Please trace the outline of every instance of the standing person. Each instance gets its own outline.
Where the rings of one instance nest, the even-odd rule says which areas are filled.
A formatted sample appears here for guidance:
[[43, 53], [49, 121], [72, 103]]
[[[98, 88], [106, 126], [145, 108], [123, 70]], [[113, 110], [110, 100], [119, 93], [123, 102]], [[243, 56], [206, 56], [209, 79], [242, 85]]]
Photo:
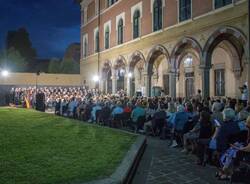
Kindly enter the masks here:
[[240, 87], [241, 93], [241, 99], [245, 108], [247, 105], [248, 97], [249, 93], [248, 88], [246, 84], [245, 83], [241, 89]]
[[202, 100], [201, 90], [199, 88], [197, 91], [197, 94], [195, 98], [198, 102], [201, 102]]
[[40, 89], [36, 95], [36, 110], [40, 111], [45, 112], [45, 95]]

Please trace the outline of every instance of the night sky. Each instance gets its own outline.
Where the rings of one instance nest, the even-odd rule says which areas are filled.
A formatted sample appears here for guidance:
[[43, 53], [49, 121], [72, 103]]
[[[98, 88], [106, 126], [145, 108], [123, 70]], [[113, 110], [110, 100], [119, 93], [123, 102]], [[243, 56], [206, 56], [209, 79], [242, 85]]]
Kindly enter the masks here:
[[74, 0], [0, 0], [0, 50], [5, 46], [5, 41], [6, 35], [8, 30], [15, 30], [21, 27], [25, 27], [30, 34], [30, 38], [32, 42], [33, 47], [37, 50], [38, 57], [42, 58], [61, 57], [63, 56], [65, 50], [70, 43], [76, 42], [80, 42], [80, 9], [79, 5], [74, 3]]

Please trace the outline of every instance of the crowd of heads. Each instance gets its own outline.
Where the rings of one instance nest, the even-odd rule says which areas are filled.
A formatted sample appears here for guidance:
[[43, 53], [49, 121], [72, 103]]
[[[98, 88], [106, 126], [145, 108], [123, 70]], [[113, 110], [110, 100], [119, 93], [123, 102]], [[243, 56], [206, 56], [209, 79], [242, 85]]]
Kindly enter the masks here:
[[200, 91], [193, 99], [181, 98], [172, 98], [167, 96], [153, 97], [146, 97], [138, 96], [130, 97], [126, 95], [124, 91], [120, 91], [116, 94], [104, 94], [95, 89], [88, 89], [84, 87], [71, 87], [67, 88], [59, 87], [44, 87], [37, 89], [29, 87], [27, 88], [20, 88], [12, 89], [11, 93], [13, 104], [24, 104], [31, 103], [34, 107], [36, 103], [35, 96], [39, 93], [43, 93], [45, 97], [44, 100], [46, 108], [52, 110], [58, 115], [65, 116], [94, 123], [115, 127], [125, 127], [136, 132], [154, 136], [158, 136], [163, 139], [168, 138], [171, 140], [171, 147], [175, 147], [179, 146], [183, 147], [182, 152], [187, 153], [192, 152], [197, 155], [198, 164], [203, 165], [209, 162], [215, 164], [221, 168], [219, 177], [227, 177], [231, 175], [230, 164], [221, 162], [220, 158], [228, 149], [232, 148], [232, 144], [236, 143], [240, 143], [245, 150], [250, 152], [250, 144], [245, 148], [245, 144], [249, 143], [250, 139], [249, 126], [250, 128], [250, 106], [246, 101], [230, 98], [210, 98], [202, 99]]

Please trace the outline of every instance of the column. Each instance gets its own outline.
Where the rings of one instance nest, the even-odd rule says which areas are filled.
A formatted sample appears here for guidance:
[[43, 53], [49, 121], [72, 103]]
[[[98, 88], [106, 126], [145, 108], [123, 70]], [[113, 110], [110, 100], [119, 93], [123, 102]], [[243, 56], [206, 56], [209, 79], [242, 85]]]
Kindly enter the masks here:
[[104, 79], [100, 79], [99, 86], [100, 84], [99, 88], [101, 92], [105, 92], [104, 89], [105, 80]]
[[112, 68], [112, 78], [111, 76], [112, 80], [112, 94], [115, 94], [117, 91], [117, 74], [115, 73], [117, 73], [115, 69]]
[[176, 98], [176, 76], [177, 76], [176, 72], [172, 71], [170, 72], [169, 73], [169, 88], [170, 92], [169, 90], [170, 94], [171, 99], [172, 98]]
[[210, 81], [210, 68], [206, 66], [201, 66], [200, 69], [201, 69], [202, 81], [202, 95], [205, 100], [208, 96], [209, 98], [210, 92], [210, 87], [209, 89]]
[[127, 95], [129, 96], [133, 95], [131, 93], [131, 77], [127, 75], [126, 80], [127, 78]]
[[143, 73], [144, 78], [145, 86], [144, 84], [145, 88], [144, 95], [148, 97], [152, 96], [151, 95], [151, 75], [150, 75], [146, 72]]

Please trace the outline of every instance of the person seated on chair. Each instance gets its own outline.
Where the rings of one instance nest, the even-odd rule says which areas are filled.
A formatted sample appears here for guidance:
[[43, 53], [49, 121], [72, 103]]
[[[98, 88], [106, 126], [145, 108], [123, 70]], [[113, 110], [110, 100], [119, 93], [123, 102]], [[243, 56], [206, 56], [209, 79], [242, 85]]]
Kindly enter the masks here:
[[[185, 112], [185, 109], [183, 105], [178, 105], [177, 108], [177, 112], [174, 117], [173, 122], [172, 137], [173, 139], [176, 134], [177, 134], [181, 136], [182, 136], [182, 132], [185, 125], [188, 121], [189, 116], [187, 112]], [[172, 139], [172, 143], [171, 147], [175, 147], [179, 145], [178, 144], [176, 138], [173, 141]]]
[[198, 143], [197, 149], [197, 153], [198, 159], [197, 164], [200, 165], [205, 165], [207, 161], [206, 159], [205, 161], [205, 154], [208, 147], [213, 133], [211, 119], [210, 113], [206, 111], [202, 111], [201, 113], [199, 122], [200, 126], [198, 140], [197, 145]]
[[104, 106], [101, 111], [100, 116], [100, 118], [104, 125], [110, 125], [110, 120], [109, 122], [110, 118], [111, 110], [108, 102], [105, 102]]
[[235, 120], [235, 111], [231, 108], [225, 108], [223, 112], [223, 121], [224, 121], [219, 129], [218, 133], [216, 138], [217, 148], [216, 148], [218, 152], [223, 153], [225, 152], [228, 147], [228, 141], [231, 135], [234, 135], [240, 132], [240, 129], [237, 122]]
[[[250, 117], [249, 115], [246, 121], [247, 132], [247, 136], [244, 136], [243, 144], [242, 144], [239, 142], [233, 143], [235, 144], [230, 144], [230, 150], [234, 151], [236, 155], [237, 156], [230, 161], [232, 161], [230, 165], [226, 163], [216, 174], [219, 180], [229, 180], [233, 181], [236, 179], [237, 181], [246, 179], [246, 181], [249, 181], [247, 174], [242, 173], [242, 176], [244, 177], [238, 178], [234, 178], [234, 169], [240, 166], [240, 162], [244, 160], [244, 162], [250, 163]], [[242, 132], [246, 131], [244, 130], [245, 131], [240, 131]], [[245, 147], [244, 145], [244, 142], [245, 143]], [[242, 170], [239, 171], [242, 172]]]
[[122, 118], [123, 110], [121, 101], [118, 101], [115, 106], [113, 110], [112, 111], [111, 116], [113, 120], [112, 122], [113, 126], [117, 126], [115, 125], [120, 122], [121, 120], [122, 122]]
[[157, 110], [153, 116], [153, 121], [152, 119], [153, 125], [153, 127], [156, 132], [157, 130], [160, 132], [156, 133], [161, 136], [163, 128], [165, 124], [167, 115], [163, 105], [159, 105], [159, 109]]
[[118, 114], [122, 114], [124, 110], [123, 110], [121, 101], [118, 101], [112, 111], [111, 116], [113, 117]]
[[141, 107], [141, 102], [137, 102], [136, 105], [135, 109], [132, 111], [131, 115], [132, 123], [137, 125], [137, 128], [140, 130], [142, 130], [142, 126], [144, 125], [139, 125], [137, 124], [139, 117], [144, 117], [146, 116], [146, 112], [144, 108]]
[[91, 113], [91, 118], [94, 123], [95, 123], [97, 119], [96, 114], [96, 112], [102, 109], [102, 108], [99, 102], [95, 102], [97, 103], [93, 106]]

